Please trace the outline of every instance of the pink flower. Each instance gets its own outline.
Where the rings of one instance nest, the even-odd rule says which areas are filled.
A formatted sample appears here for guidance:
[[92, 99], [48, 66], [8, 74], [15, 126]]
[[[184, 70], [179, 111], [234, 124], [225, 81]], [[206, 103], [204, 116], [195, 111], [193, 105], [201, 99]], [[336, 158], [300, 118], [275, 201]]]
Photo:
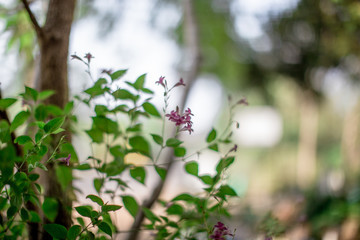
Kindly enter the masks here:
[[164, 116], [168, 117], [168, 120], [174, 122], [176, 126], [184, 126], [179, 130], [182, 131], [189, 131], [189, 133], [190, 135], [192, 131], [193, 133], [192, 125], [191, 116], [193, 116], [190, 109], [188, 108], [183, 115], [179, 114], [179, 109], [177, 106], [176, 110], [171, 111], [171, 113]]
[[91, 53], [86, 53], [88, 54], [85, 54], [84, 58], [87, 59], [88, 63], [90, 63], [92, 57], [93, 58], [94, 58]]
[[214, 226], [214, 230], [212, 234], [211, 236], [210, 234], [210, 239], [219, 240], [225, 240], [226, 235], [227, 236], [231, 236], [233, 237], [234, 235], [230, 233], [230, 232], [226, 226], [221, 222], [217, 222], [216, 226], [215, 224]]
[[165, 77], [160, 77], [158, 81], [154, 82], [157, 84], [159, 84], [163, 86], [164, 88], [165, 86], [165, 82], [164, 84]]
[[238, 147], [236, 143], [233, 147], [233, 149], [232, 147], [229, 151], [229, 153], [234, 151], [235, 152], [236, 152]]
[[246, 98], [244, 97], [238, 101], [237, 104], [242, 105], [248, 106], [249, 104]]
[[68, 166], [69, 166], [70, 162], [71, 154], [69, 154], [68, 157], [64, 158], [59, 158], [56, 160], [64, 163]]
[[179, 82], [177, 82], [174, 86], [174, 87], [181, 86], [186, 86], [183, 80], [183, 78], [180, 78]]

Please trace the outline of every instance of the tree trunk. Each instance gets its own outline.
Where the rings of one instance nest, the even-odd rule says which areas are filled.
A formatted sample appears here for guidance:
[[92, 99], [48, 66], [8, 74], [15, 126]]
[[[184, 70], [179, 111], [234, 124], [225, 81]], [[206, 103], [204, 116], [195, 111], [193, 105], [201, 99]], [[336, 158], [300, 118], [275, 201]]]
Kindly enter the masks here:
[[297, 168], [297, 182], [299, 186], [304, 188], [309, 186], [315, 180], [317, 168], [316, 164], [317, 146], [318, 124], [318, 105], [316, 101], [315, 97], [311, 91], [301, 90], [300, 101], [300, 110], [299, 143], [298, 151]]
[[347, 173], [349, 173], [347, 177], [352, 178], [356, 177], [359, 171], [359, 158], [360, 152], [358, 147], [359, 145], [359, 131], [360, 115], [359, 111], [360, 107], [360, 102], [351, 109], [346, 113], [343, 124], [342, 137], [342, 142], [341, 146], [342, 146], [343, 163]]
[[[68, 71], [67, 67], [68, 57], [69, 39], [75, 6], [75, 0], [50, 0], [45, 24], [43, 28], [43, 38], [40, 39], [40, 68], [39, 77], [36, 83], [36, 87], [39, 91], [48, 90], [55, 90], [57, 93], [50, 97], [46, 103], [53, 104], [62, 108], [65, 106], [68, 100]], [[54, 222], [60, 224], [68, 229], [72, 224], [71, 213], [67, 208], [71, 208], [71, 201], [68, 195], [62, 188], [56, 176], [55, 168], [55, 164], [48, 164], [48, 171], [44, 173], [45, 192], [45, 196], [55, 198], [59, 204], [58, 214]], [[50, 235], [44, 234], [42, 239], [52, 239]], [[70, 142], [70, 135], [66, 139]]]
[[[67, 65], [68, 59], [69, 37], [75, 9], [76, 0], [50, 0], [47, 11], [45, 24], [42, 28], [37, 21], [28, 4], [27, 0], [22, 1], [36, 32], [40, 49], [40, 64], [38, 76], [35, 80], [35, 88], [40, 91], [47, 90], [54, 90], [56, 93], [48, 99], [46, 103], [55, 105], [61, 108], [63, 108], [68, 100], [68, 72]], [[66, 209], [71, 207], [71, 201], [66, 193], [62, 188], [56, 177], [55, 165], [49, 163], [48, 171], [43, 174], [42, 179], [45, 184], [45, 196], [57, 199], [59, 204], [59, 211], [55, 223], [60, 224], [67, 228], [71, 227], [71, 212]], [[42, 239], [52, 239], [52, 237], [44, 232]], [[68, 141], [72, 140], [68, 135]]]

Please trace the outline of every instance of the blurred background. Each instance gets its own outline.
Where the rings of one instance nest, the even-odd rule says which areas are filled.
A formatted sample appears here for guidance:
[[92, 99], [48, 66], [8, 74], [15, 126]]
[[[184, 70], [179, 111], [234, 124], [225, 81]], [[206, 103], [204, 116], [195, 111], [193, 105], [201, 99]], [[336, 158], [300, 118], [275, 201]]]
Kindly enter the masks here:
[[[259, 232], [270, 230], [279, 235], [278, 239], [306, 239], [343, 240], [360, 239], [360, 190], [359, 185], [360, 147], [360, 104], [359, 100], [360, 52], [360, 1], [351, 0], [192, 0], [195, 31], [184, 31], [187, 19], [183, 1], [163, 0], [78, 0], [70, 40], [70, 54], [75, 53], [82, 56], [89, 52], [95, 57], [92, 61], [92, 75], [99, 76], [102, 69], [129, 69], [126, 78], [133, 79], [147, 72], [147, 87], [155, 90], [156, 95], [153, 101], [161, 109], [163, 104], [162, 89], [154, 83], [163, 75], [171, 83], [176, 83], [194, 64], [198, 65], [195, 80], [191, 86], [185, 105], [191, 108], [194, 115], [194, 133], [190, 136], [184, 133], [183, 138], [194, 151], [204, 146], [206, 137], [213, 126], [220, 130], [225, 128], [228, 115], [228, 94], [236, 101], [246, 96], [250, 106], [236, 108], [235, 119], [240, 125], [239, 129], [234, 128], [233, 138], [238, 147], [235, 163], [229, 171], [228, 181], [240, 197], [230, 204], [233, 217], [224, 221], [232, 229], [236, 229], [236, 239], [256, 239]], [[30, 85], [36, 70], [37, 52], [36, 39], [30, 22], [18, 1], [0, 0], [0, 46], [1, 53], [0, 82], [5, 97], [13, 96], [22, 91], [23, 82]], [[191, 177], [179, 180], [183, 170], [180, 163], [166, 187], [166, 193], [163, 198], [170, 199], [179, 192], [198, 192], [202, 186]], [[71, 96], [78, 94], [92, 84], [80, 62], [69, 61], [69, 83]], [[201, 173], [213, 173], [217, 155], [209, 150], [198, 156]], [[90, 153], [89, 138], [82, 134], [73, 136], [80, 162], [85, 160]], [[89, 116], [93, 115], [86, 107], [78, 106], [79, 127], [90, 126]], [[47, 0], [36, 0], [30, 5], [41, 23]], [[87, 186], [83, 194], [94, 193], [92, 183], [87, 183], [84, 179], [74, 183], [80, 187]], [[178, 94], [174, 94], [171, 101], [174, 108], [181, 100], [181, 90]], [[148, 123], [148, 131], [153, 132], [160, 127], [159, 122]], [[122, 223], [120, 228], [125, 229], [131, 223]], [[196, 36], [195, 46], [191, 46], [192, 36]], [[136, 189], [146, 194], [141, 186], [135, 185]], [[192, 59], [193, 54], [199, 54], [199, 58]], [[100, 148], [95, 152], [102, 154]]]

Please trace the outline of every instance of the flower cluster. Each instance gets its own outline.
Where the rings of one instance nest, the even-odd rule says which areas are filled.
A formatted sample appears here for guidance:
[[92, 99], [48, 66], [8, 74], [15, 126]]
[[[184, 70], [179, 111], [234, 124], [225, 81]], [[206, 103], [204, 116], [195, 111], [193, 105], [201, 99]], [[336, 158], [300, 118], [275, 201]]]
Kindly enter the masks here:
[[188, 131], [190, 135], [194, 130], [192, 128], [192, 124], [193, 124], [191, 120], [191, 116], [193, 116], [190, 109], [188, 108], [183, 115], [179, 114], [179, 109], [177, 106], [176, 110], [171, 111], [171, 113], [169, 114], [164, 115], [170, 119], [167, 120], [174, 122], [176, 126], [184, 126], [179, 130], [182, 131]]
[[227, 236], [231, 236], [232, 237], [234, 236], [222, 222], [217, 222], [216, 226], [215, 224], [214, 226], [214, 230], [211, 236], [210, 235], [210, 239], [219, 240], [225, 240], [226, 235]]

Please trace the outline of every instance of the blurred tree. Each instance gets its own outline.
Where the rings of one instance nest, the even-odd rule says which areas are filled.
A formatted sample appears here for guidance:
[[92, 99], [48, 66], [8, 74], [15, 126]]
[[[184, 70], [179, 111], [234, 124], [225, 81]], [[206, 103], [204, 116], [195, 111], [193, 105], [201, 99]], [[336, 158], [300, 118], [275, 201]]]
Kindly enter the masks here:
[[[360, 48], [358, 43], [360, 39], [359, 22], [359, 1], [341, 1], [319, 0], [315, 1], [301, 0], [294, 9], [288, 11], [279, 16], [270, 18], [265, 27], [267, 32], [262, 36], [270, 39], [272, 47], [269, 52], [260, 52], [254, 51], [254, 62], [259, 66], [261, 71], [276, 74], [285, 75], [297, 83], [299, 87], [300, 120], [299, 133], [298, 176], [299, 185], [307, 185], [313, 181], [316, 173], [318, 115], [322, 97], [322, 84], [324, 84], [324, 76], [319, 75], [320, 71], [325, 72], [335, 68], [345, 72], [349, 72], [344, 65], [350, 55], [358, 62]], [[261, 60], [265, 58], [271, 59], [271, 64], [265, 64]]]

